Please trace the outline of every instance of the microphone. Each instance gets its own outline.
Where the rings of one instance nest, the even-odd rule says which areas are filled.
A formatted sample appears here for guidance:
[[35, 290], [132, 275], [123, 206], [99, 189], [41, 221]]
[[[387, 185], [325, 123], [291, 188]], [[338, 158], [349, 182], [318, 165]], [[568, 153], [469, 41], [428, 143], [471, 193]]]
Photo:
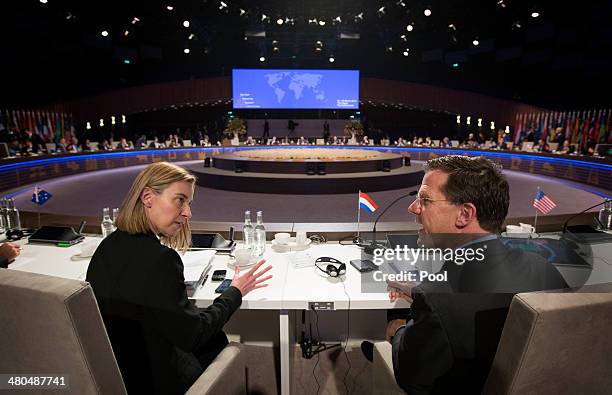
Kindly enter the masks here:
[[385, 208], [382, 212], [376, 219], [373, 227], [373, 231], [372, 240], [371, 244], [363, 246], [364, 250], [367, 254], [373, 254], [374, 249], [379, 246], [376, 242], [376, 227], [379, 220], [387, 211], [387, 210], [393, 206], [399, 201], [407, 197], [417, 195], [418, 191], [412, 191], [408, 193], [397, 198]]
[[606, 202], [610, 201], [610, 199], [606, 199], [602, 202], [587, 208], [577, 214], [574, 215], [567, 219], [564, 223], [563, 227], [562, 234], [565, 234], [567, 231], [568, 225], [571, 220], [588, 211], [589, 210], [605, 204], [606, 204]]
[[81, 235], [86, 223], [86, 221], [82, 221], [80, 224], [80, 225], [76, 233], [79, 235]]

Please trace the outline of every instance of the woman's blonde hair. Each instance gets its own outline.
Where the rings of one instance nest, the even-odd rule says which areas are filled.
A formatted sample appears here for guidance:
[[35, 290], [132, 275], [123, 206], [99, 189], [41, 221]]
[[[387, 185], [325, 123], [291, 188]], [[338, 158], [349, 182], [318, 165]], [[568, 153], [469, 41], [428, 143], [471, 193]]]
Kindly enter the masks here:
[[[188, 182], [195, 188], [196, 177], [179, 166], [165, 162], [159, 162], [150, 165], [140, 172], [132, 184], [131, 187], [122, 204], [120, 210], [116, 223], [117, 228], [130, 234], [151, 233], [152, 231], [149, 221], [146, 215], [143, 203], [141, 200], [141, 194], [146, 187], [151, 188], [155, 193], [160, 194], [173, 183], [178, 182]], [[191, 244], [191, 233], [189, 221], [185, 221], [185, 223], [179, 232], [173, 237], [160, 236], [162, 244], [183, 252], [187, 250]]]

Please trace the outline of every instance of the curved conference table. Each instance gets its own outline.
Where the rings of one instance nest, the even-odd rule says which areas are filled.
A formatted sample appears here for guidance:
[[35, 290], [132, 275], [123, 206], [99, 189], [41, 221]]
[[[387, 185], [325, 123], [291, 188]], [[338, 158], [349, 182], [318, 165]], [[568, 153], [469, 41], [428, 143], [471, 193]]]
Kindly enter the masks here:
[[303, 148], [314, 147], [319, 148], [368, 149], [393, 152], [417, 160], [425, 160], [442, 155], [459, 154], [474, 156], [483, 155], [500, 163], [505, 169], [565, 179], [606, 189], [612, 189], [612, 158], [565, 155], [559, 155], [548, 153], [533, 153], [517, 151], [441, 148], [419, 148], [376, 146], [283, 146], [187, 147], [168, 149], [147, 149], [127, 151], [113, 151], [7, 158], [0, 161], [0, 192], [4, 192], [39, 181], [87, 172], [147, 164], [159, 161], [177, 162], [204, 159], [218, 154], [242, 150], [268, 148]]
[[[295, 267], [292, 263], [294, 256], [292, 251], [280, 252], [274, 251], [269, 243], [263, 256], [272, 267], [270, 272], [273, 276], [268, 287], [257, 290], [244, 297], [241, 310], [275, 311], [279, 313], [278, 335], [280, 351], [281, 394], [292, 393], [291, 366], [292, 346], [295, 342], [296, 335], [291, 329], [296, 323], [291, 320], [291, 312], [310, 310], [313, 303], [324, 304], [326, 310], [344, 312], [355, 310], [382, 310], [409, 306], [405, 301], [390, 302], [386, 292], [372, 292], [362, 289], [362, 275], [348, 263], [352, 259], [360, 258], [361, 252], [357, 246], [334, 243], [311, 245], [305, 252], [313, 259], [320, 256], [332, 256], [347, 263], [347, 273], [340, 278], [332, 278], [321, 276], [313, 266]], [[23, 252], [8, 268], [84, 281], [90, 259], [74, 259], [81, 252], [78, 245], [66, 248], [44, 245], [29, 244], [23, 240]], [[563, 266], [558, 268], [569, 284], [574, 287], [585, 285], [612, 282], [612, 251], [608, 243], [593, 246], [593, 268]], [[216, 296], [214, 289], [220, 284], [211, 282], [210, 278], [191, 296], [198, 307], [205, 307], [211, 304]], [[217, 269], [226, 269], [231, 276], [233, 269], [229, 264], [229, 256], [216, 254], [212, 260], [212, 267], [208, 274]], [[183, 259], [186, 269], [194, 269], [193, 264], [199, 260], [194, 255], [203, 252], [187, 252]], [[374, 322], [370, 319], [370, 325], [384, 326], [384, 320]], [[541, 235], [547, 238], [559, 238], [558, 234]], [[358, 337], [359, 328], [354, 328], [350, 334]], [[87, 237], [86, 242], [102, 239], [97, 237]]]

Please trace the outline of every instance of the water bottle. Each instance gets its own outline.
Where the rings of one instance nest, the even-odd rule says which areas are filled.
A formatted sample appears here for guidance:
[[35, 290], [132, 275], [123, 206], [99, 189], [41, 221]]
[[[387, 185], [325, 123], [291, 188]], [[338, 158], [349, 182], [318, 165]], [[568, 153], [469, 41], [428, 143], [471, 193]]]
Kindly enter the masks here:
[[264, 254], [266, 243], [266, 232], [265, 228], [263, 224], [262, 215], [262, 211], [257, 211], [257, 223], [255, 227], [253, 255], [258, 257]]
[[6, 203], [6, 198], [5, 200], [4, 198], [0, 200], [0, 233], [4, 232], [4, 231], [8, 230], [8, 223]]
[[113, 232], [113, 223], [110, 216], [110, 209], [107, 207], [103, 209], [103, 219], [101, 223], [101, 227], [103, 239], [109, 235]]
[[598, 218], [599, 218], [599, 222], [603, 225], [603, 230], [611, 230], [612, 228], [612, 200], [607, 199], [609, 200], [606, 200], [602, 209], [600, 210]]
[[244, 248], [251, 249], [254, 243], [254, 229], [252, 225], [251, 218], [251, 213], [247, 210], [245, 213], [245, 219], [243, 227], [243, 232]]
[[16, 230], [21, 229], [20, 216], [18, 209], [15, 207], [14, 200], [10, 197], [7, 201], [7, 229]]
[[119, 208], [113, 208], [112, 212], [113, 216], [112, 219], [113, 227], [113, 231], [115, 231], [117, 229], [116, 225], [116, 221], [118, 217], [119, 213]]

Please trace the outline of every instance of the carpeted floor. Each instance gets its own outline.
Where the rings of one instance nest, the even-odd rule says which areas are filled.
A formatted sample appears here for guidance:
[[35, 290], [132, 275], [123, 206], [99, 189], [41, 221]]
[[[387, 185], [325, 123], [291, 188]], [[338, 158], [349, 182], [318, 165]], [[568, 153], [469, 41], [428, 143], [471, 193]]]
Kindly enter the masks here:
[[[224, 191], [197, 187], [192, 208], [194, 221], [205, 221], [242, 222], [245, 209], [264, 211], [264, 222], [302, 222], [306, 223], [331, 222], [356, 222], [357, 198], [354, 194], [320, 195], [288, 195], [248, 193]], [[101, 216], [103, 207], [119, 207], [124, 196], [134, 178], [144, 166], [136, 166], [127, 168], [94, 172], [42, 182], [38, 185], [52, 194], [53, 198], [40, 208], [41, 212], [64, 215]], [[535, 215], [531, 204], [538, 185], [559, 205], [549, 214], [566, 214], [578, 212], [601, 201], [601, 196], [596, 194], [611, 196], [612, 192], [600, 190], [596, 188], [559, 179], [509, 171], [505, 172], [510, 184], [511, 202], [508, 217], [529, 217]], [[410, 221], [414, 218], [406, 210], [411, 200], [407, 199], [389, 210], [385, 215], [385, 221], [390, 222]], [[368, 193], [380, 207], [384, 207], [400, 195], [419, 188], [405, 189], [400, 188], [396, 190]], [[20, 188], [22, 192], [15, 197], [16, 205], [20, 210], [35, 211], [37, 207], [30, 201], [33, 188]], [[376, 216], [362, 213], [362, 222], [372, 222]], [[183, 162], [179, 165], [193, 164], [195, 162]]]

